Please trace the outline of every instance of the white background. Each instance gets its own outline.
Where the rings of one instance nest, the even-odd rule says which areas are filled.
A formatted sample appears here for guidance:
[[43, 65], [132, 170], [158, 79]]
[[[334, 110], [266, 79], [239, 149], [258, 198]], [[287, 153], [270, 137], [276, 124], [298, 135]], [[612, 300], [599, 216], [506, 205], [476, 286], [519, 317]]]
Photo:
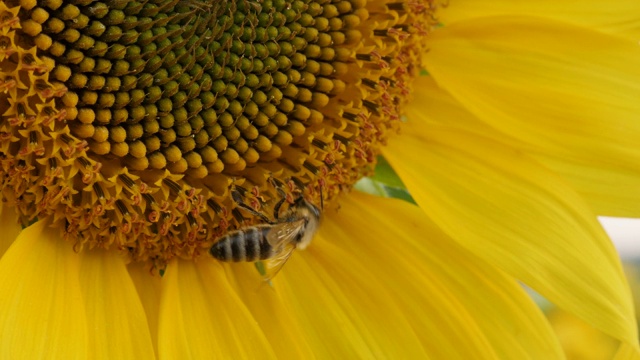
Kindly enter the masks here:
[[615, 218], [607, 217], [600, 217], [599, 219], [605, 230], [613, 241], [620, 254], [623, 259], [640, 259], [640, 219]]

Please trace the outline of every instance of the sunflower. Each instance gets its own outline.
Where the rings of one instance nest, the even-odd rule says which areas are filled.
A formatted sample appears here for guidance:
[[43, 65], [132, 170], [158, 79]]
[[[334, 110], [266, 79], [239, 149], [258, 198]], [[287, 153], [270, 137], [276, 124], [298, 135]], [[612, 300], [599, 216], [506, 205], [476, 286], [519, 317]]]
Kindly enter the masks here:
[[[70, 0], [14, 0], [0, 2], [0, 172], [2, 200], [0, 211], [0, 358], [9, 358], [497, 358], [563, 358], [563, 354], [547, 320], [522, 287], [524, 283], [615, 342], [615, 356], [636, 359], [640, 354], [631, 294], [614, 249], [595, 216], [640, 216], [640, 127], [635, 119], [640, 112], [640, 6], [633, 1], [539, 1], [527, 3], [508, 1], [255, 0]], [[294, 214], [301, 199], [321, 211], [322, 225], [307, 250], [295, 252], [271, 283], [261, 281], [266, 274], [247, 261], [225, 262], [210, 256], [217, 241], [257, 228], [268, 229], [294, 220], [277, 214]], [[360, 178], [373, 176], [380, 155], [401, 180], [381, 187], [406, 189], [416, 203], [364, 194], [351, 189]], [[228, 257], [240, 257], [241, 242], [230, 245]]]

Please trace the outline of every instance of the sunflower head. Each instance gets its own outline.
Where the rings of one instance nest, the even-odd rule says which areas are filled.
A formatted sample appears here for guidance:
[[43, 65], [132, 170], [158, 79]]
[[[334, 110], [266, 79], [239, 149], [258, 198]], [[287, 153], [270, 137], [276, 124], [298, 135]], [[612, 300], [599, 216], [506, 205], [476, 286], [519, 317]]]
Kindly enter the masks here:
[[3, 199], [16, 208], [24, 223], [47, 216], [78, 249], [98, 247], [124, 250], [134, 260], [150, 260], [162, 265], [172, 257], [194, 258], [204, 251], [216, 238], [245, 221], [246, 214], [237, 209], [228, 189], [239, 189], [247, 204], [260, 211], [271, 212], [282, 187], [289, 197], [303, 195], [314, 203], [327, 202], [372, 170], [380, 146], [399, 128], [403, 105], [407, 102], [412, 79], [420, 68], [420, 54], [425, 53], [424, 36], [434, 23], [432, 3], [404, 1], [328, 0], [203, 0], [97, 1], [89, 0], [1, 1], [0, 6], [0, 177]]

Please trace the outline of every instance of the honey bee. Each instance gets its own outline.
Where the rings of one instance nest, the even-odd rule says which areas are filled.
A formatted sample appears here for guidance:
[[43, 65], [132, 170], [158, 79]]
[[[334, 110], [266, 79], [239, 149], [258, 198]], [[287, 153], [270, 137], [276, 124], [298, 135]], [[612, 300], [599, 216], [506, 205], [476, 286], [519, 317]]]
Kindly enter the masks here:
[[265, 223], [240, 228], [223, 236], [216, 241], [210, 249], [210, 254], [218, 260], [239, 262], [243, 261], [254, 262], [264, 260], [265, 270], [263, 276], [265, 281], [271, 280], [281, 269], [296, 248], [305, 249], [311, 242], [320, 224], [321, 214], [321, 209], [300, 196], [291, 204], [283, 216], [279, 216], [280, 209], [285, 199], [284, 197], [274, 206], [274, 220], [246, 205], [237, 191], [232, 191], [232, 196], [238, 205], [252, 214], [263, 219]]

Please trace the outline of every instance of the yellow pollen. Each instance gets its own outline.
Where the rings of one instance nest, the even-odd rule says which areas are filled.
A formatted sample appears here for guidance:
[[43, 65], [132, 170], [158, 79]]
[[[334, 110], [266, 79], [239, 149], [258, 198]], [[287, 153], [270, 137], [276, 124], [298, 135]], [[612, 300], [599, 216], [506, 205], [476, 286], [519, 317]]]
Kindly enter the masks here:
[[254, 209], [270, 215], [283, 190], [289, 200], [302, 195], [315, 204], [328, 204], [363, 176], [370, 175], [381, 146], [401, 125], [400, 117], [426, 50], [425, 36], [434, 24], [436, 4], [429, 1], [335, 0], [148, 0], [141, 1], [95, 0], [13, 0], [0, 2], [0, 176], [3, 200], [16, 209], [24, 223], [49, 217], [76, 251], [96, 247], [126, 252], [133, 261], [150, 261], [160, 268], [173, 257], [194, 258], [206, 252], [216, 238], [246, 223], [261, 220], [238, 208], [229, 191], [236, 188]]

